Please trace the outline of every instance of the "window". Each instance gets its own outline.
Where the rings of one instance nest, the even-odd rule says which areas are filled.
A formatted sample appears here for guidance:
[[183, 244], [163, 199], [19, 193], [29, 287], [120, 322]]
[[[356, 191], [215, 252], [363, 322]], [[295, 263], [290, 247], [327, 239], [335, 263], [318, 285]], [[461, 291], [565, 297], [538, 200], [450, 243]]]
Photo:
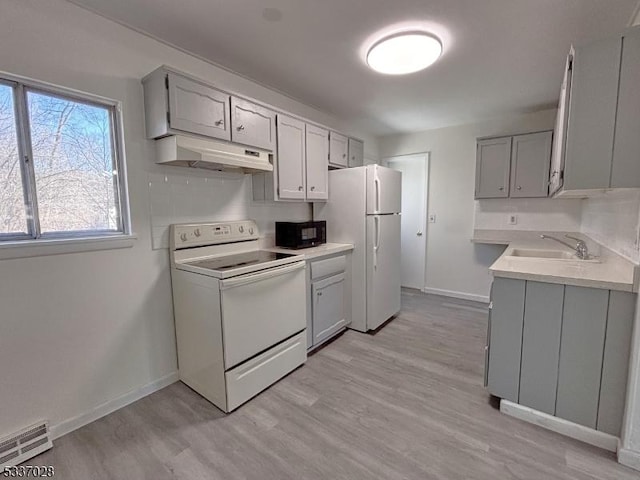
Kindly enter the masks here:
[[0, 240], [59, 239], [120, 235], [129, 233], [123, 163], [118, 134], [119, 127], [116, 103], [24, 82], [0, 79]]

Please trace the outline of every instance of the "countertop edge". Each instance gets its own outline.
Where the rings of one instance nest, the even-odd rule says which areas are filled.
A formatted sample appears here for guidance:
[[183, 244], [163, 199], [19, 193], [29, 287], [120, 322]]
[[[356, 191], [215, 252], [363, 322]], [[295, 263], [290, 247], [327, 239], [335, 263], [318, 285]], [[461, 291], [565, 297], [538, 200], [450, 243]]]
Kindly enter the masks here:
[[344, 252], [350, 252], [355, 248], [353, 244], [330, 244], [323, 244], [327, 246], [311, 247], [307, 249], [300, 249], [296, 250], [292, 249], [287, 249], [275, 246], [267, 248], [265, 249], [267, 250], [280, 253], [294, 253], [303, 256], [306, 261], [333, 255]]

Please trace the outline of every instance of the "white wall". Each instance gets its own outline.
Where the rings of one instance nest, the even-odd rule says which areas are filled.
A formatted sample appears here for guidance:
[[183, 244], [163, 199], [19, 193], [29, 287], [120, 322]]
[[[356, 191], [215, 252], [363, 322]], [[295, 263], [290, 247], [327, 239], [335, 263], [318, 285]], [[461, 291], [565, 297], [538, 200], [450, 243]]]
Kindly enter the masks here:
[[[379, 138], [380, 157], [386, 157], [414, 153], [431, 152], [429, 191], [429, 213], [437, 214], [437, 223], [427, 225], [427, 265], [426, 288], [433, 292], [452, 292], [482, 299], [487, 297], [491, 280], [488, 268], [503, 251], [503, 247], [470, 243], [474, 225], [474, 202], [476, 137], [520, 133], [554, 128], [555, 109], [530, 114], [505, 117], [474, 124], [440, 129], [416, 133], [387, 136]], [[520, 209], [520, 221], [528, 224], [527, 215], [544, 205], [551, 205], [551, 199], [542, 204], [535, 201], [535, 209], [522, 202], [511, 202], [509, 208]], [[568, 208], [558, 216], [571, 220], [573, 226], [576, 222], [576, 200], [565, 204]], [[492, 203], [483, 204], [480, 208], [481, 215], [490, 210]]]
[[582, 220], [582, 227], [581, 231], [619, 254], [636, 263], [640, 263], [639, 239], [640, 235], [639, 219], [640, 215], [640, 190], [620, 190], [606, 193], [583, 201]]
[[[167, 250], [152, 250], [149, 182], [168, 170], [153, 163], [153, 142], [144, 139], [141, 77], [163, 63], [323, 124], [345, 130], [339, 121], [291, 99], [99, 17], [62, 0], [3, 0], [0, 18], [0, 68], [5, 71], [123, 101], [125, 144], [133, 227], [138, 237], [134, 247], [129, 249], [0, 261], [0, 437], [33, 422], [46, 418], [55, 426], [151, 383], [171, 379], [176, 370], [176, 359], [168, 255]], [[240, 181], [240, 188], [215, 180], [203, 195], [209, 202], [211, 219], [220, 215], [241, 216], [269, 207], [253, 206], [247, 198], [247, 181]], [[170, 214], [177, 218], [207, 215], [190, 196], [200, 187], [193, 184], [186, 192], [185, 204]], [[304, 216], [309, 207], [274, 207], [278, 215]], [[348, 128], [345, 132], [365, 138], [368, 156], [376, 157], [376, 144]], [[172, 185], [197, 174], [186, 171], [167, 182]], [[226, 200], [231, 190], [240, 197], [228, 210]], [[261, 219], [266, 226], [266, 213]], [[159, 199], [154, 197], [156, 210]]]
[[[522, 198], [524, 199], [484, 199], [475, 202], [474, 228], [479, 229], [498, 230], [553, 231], [565, 231], [576, 232], [581, 229], [582, 200], [576, 199]], [[516, 215], [517, 222], [514, 226], [508, 222], [511, 215]]]
[[251, 176], [247, 175], [232, 176], [199, 170], [174, 167], [166, 168], [166, 172], [149, 174], [149, 196], [151, 215], [152, 237], [152, 245], [154, 249], [169, 248], [169, 225], [176, 223], [194, 223], [210, 221], [213, 219], [238, 220], [249, 218], [256, 221], [262, 236], [269, 236], [271, 241], [275, 235], [275, 220], [300, 221], [312, 219], [311, 204], [299, 203], [253, 202]]

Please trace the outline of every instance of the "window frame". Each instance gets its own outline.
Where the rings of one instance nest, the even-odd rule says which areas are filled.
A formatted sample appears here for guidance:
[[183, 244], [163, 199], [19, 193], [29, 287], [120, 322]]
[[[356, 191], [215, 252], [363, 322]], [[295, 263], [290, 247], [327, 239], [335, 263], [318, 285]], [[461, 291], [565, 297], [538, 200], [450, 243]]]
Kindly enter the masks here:
[[[0, 248], [7, 246], [20, 246], [44, 243], [53, 243], [58, 245], [68, 240], [70, 245], [76, 245], [84, 239], [93, 243], [97, 240], [136, 238], [132, 235], [123, 129], [122, 105], [119, 101], [75, 90], [0, 72], [0, 85], [12, 87], [19, 160], [26, 214], [27, 233], [0, 233]], [[86, 230], [50, 232], [41, 232], [38, 212], [37, 195], [31, 137], [31, 128], [29, 116], [27, 96], [29, 92], [55, 97], [62, 100], [94, 106], [108, 110], [110, 125], [110, 137], [114, 175], [114, 193], [118, 219], [117, 230]]]

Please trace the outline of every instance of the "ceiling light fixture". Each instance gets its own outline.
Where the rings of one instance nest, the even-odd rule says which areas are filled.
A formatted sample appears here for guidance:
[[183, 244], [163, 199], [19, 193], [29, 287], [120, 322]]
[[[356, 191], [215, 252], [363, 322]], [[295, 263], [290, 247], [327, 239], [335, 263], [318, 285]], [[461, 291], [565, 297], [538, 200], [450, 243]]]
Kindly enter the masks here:
[[441, 56], [443, 49], [440, 40], [436, 37], [428, 33], [420, 31], [410, 31], [393, 34], [382, 39], [373, 44], [369, 49], [366, 56], [366, 61], [370, 68], [380, 73], [394, 75], [399, 75], [413, 73], [424, 69], [430, 66]]

